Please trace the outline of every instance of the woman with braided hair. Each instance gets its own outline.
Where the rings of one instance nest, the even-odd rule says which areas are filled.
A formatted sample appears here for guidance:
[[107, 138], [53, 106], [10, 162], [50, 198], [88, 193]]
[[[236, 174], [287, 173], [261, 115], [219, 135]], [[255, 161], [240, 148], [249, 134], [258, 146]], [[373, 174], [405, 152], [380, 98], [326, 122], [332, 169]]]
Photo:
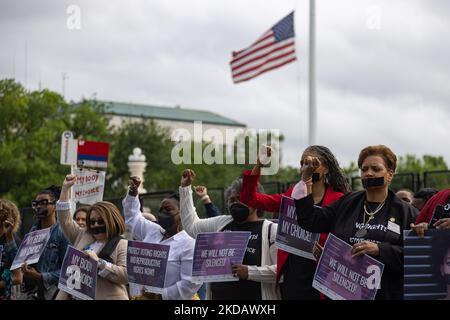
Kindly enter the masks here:
[[[316, 169], [311, 177], [307, 177], [313, 182], [313, 193], [314, 203], [319, 206], [330, 204], [337, 200], [346, 193], [350, 191], [349, 185], [336, 159], [332, 153], [328, 148], [323, 146], [314, 145], [305, 149], [301, 157], [300, 166], [303, 166], [304, 159], [307, 157], [318, 157], [321, 161], [321, 166]], [[280, 286], [282, 299], [287, 300], [316, 300], [320, 299], [320, 293], [312, 287], [313, 278], [316, 267], [316, 262], [306, 258], [291, 254], [279, 249], [277, 260], [277, 283], [283, 275], [283, 280]], [[277, 216], [280, 209], [281, 201], [283, 196], [292, 197], [293, 186], [284, 193], [271, 195], [261, 194], [257, 192], [257, 187], [262, 166], [259, 157], [253, 170], [246, 170], [243, 175], [243, 184], [240, 196], [242, 202], [251, 207], [261, 210], [272, 212]], [[319, 244], [323, 245], [327, 237], [327, 234], [321, 234]], [[272, 151], [270, 147], [267, 147], [267, 154], [270, 158]]]

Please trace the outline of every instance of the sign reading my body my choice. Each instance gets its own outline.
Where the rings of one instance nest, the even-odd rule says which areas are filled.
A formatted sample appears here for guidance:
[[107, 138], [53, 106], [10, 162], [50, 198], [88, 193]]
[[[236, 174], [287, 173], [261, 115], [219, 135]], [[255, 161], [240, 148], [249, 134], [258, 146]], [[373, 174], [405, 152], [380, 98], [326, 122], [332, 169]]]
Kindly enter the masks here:
[[194, 252], [192, 279], [195, 282], [210, 282], [237, 281], [239, 278], [232, 276], [232, 264], [242, 264], [251, 232], [232, 231], [234, 232], [221, 232], [201, 233], [197, 235]]
[[142, 286], [149, 292], [162, 293], [164, 288], [167, 265], [169, 254], [170, 246], [158, 244], [135, 241], [128, 241], [127, 258], [127, 270], [129, 283]]
[[315, 260], [312, 251], [315, 242], [319, 240], [320, 234], [307, 231], [298, 226], [296, 209], [294, 199], [283, 196], [280, 208], [277, 233], [276, 238], [276, 245], [281, 249], [287, 252], [313, 260]]
[[104, 189], [105, 183], [105, 171], [97, 171], [86, 169], [80, 169], [76, 168], [74, 173], [77, 177], [75, 184], [72, 189], [72, 197], [73, 201], [78, 202], [84, 204], [93, 204], [103, 200]]
[[38, 230], [26, 234], [20, 246], [12, 264], [10, 269], [14, 270], [22, 266], [23, 263], [27, 263], [28, 265], [33, 264], [38, 262], [45, 248], [50, 237], [51, 228], [44, 229]]
[[95, 300], [96, 287], [98, 264], [96, 261], [89, 257], [83, 252], [76, 249], [74, 247], [68, 246], [62, 266], [58, 286], [58, 288], [72, 295], [73, 296], [83, 300]]
[[367, 255], [353, 258], [351, 252], [352, 246], [332, 234], [329, 234], [322, 253], [314, 276], [313, 287], [334, 300], [373, 300], [375, 297], [380, 284], [381, 278], [384, 268], [384, 264], [373, 258]]

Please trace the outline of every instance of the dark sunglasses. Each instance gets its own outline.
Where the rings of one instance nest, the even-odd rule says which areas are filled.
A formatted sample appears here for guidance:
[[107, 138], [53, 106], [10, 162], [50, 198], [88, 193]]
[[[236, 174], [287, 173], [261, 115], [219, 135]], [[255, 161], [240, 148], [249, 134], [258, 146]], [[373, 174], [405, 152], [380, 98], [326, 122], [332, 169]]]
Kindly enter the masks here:
[[89, 223], [92, 227], [93, 226], [96, 224], [102, 226], [105, 224], [103, 219], [99, 219], [97, 220], [90, 220]]
[[42, 199], [44, 200], [36, 201], [38, 200], [33, 200], [31, 203], [33, 208], [34, 208], [40, 205], [42, 206], [53, 205], [57, 203], [53, 201], [54, 202], [47, 200], [49, 199]]

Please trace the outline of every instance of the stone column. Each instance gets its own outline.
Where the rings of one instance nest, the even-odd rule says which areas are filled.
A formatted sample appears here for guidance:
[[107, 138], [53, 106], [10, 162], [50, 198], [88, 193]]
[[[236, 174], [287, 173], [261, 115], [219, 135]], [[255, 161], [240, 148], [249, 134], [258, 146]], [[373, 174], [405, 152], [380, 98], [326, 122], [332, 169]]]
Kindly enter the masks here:
[[142, 150], [139, 148], [134, 148], [133, 150], [133, 154], [129, 155], [128, 160], [130, 161], [126, 164], [128, 165], [131, 176], [138, 176], [141, 180], [142, 182], [138, 190], [139, 193], [145, 193], [147, 192], [145, 188], [143, 187], [144, 183], [144, 173], [146, 170], [146, 166], [147, 164], [145, 155], [142, 154]]

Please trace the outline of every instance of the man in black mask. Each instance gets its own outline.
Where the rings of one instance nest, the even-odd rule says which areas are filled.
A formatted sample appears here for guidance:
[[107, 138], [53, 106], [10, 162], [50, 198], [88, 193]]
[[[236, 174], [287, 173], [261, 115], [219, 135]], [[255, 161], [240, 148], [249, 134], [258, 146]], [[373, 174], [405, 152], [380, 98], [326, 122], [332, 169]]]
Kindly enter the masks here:
[[191, 183], [195, 178], [195, 174], [192, 170], [188, 169], [182, 173], [180, 191], [180, 206], [181, 218], [185, 231], [194, 238], [200, 233], [204, 232], [235, 231], [247, 231], [251, 233], [242, 265], [232, 265], [233, 274], [239, 281], [211, 283], [207, 297], [214, 300], [255, 300], [280, 299], [279, 291], [275, 284], [276, 278], [276, 249], [274, 245], [277, 227], [273, 222], [259, 218], [257, 210], [246, 205], [239, 201], [240, 193], [242, 186], [242, 179], [235, 180], [226, 190], [224, 195], [229, 215], [222, 215], [206, 219], [199, 219], [193, 204]]

